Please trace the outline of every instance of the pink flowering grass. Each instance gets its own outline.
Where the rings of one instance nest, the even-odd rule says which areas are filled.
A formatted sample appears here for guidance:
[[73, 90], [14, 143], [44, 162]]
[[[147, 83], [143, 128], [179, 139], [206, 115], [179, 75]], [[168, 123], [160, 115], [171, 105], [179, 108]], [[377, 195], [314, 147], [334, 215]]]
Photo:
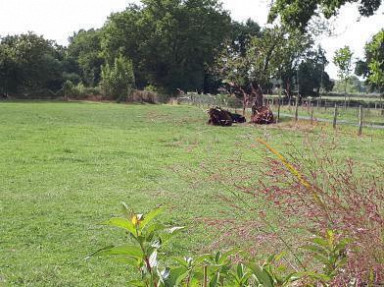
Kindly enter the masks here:
[[376, 284], [384, 282], [384, 179], [384, 163], [358, 163], [348, 159], [341, 159], [333, 155], [338, 151], [333, 140], [326, 144], [317, 145], [310, 141], [301, 149], [294, 147], [286, 155], [282, 155], [265, 141], [259, 140], [258, 148], [266, 149], [269, 153], [261, 163], [252, 163], [236, 159], [236, 165], [229, 163], [211, 171], [208, 166], [203, 166], [207, 173], [209, 179], [224, 187], [221, 197], [221, 203], [228, 207], [228, 212], [216, 218], [205, 219], [206, 223], [220, 233], [212, 248], [228, 245], [247, 248], [249, 256], [278, 253], [282, 250], [289, 251], [285, 259], [293, 270], [320, 268], [319, 264], [310, 256], [304, 254], [301, 247], [315, 235], [320, 235], [329, 230], [334, 230], [337, 237], [351, 239], [347, 251], [347, 263], [335, 279], [334, 286], [345, 286], [346, 282], [360, 286], [369, 281]]

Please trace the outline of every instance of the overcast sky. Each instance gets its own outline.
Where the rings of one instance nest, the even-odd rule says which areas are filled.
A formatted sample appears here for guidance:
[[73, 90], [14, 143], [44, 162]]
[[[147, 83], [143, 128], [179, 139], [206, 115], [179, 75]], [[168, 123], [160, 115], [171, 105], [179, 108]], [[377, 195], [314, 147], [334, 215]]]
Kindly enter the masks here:
[[[0, 0], [0, 36], [24, 33], [28, 31], [32, 31], [49, 39], [56, 40], [59, 44], [66, 45], [68, 37], [81, 28], [86, 29], [101, 27], [110, 13], [124, 10], [127, 4], [139, 1], [117, 0], [5, 0]], [[363, 46], [380, 28], [384, 28], [384, 4], [375, 15], [369, 18], [361, 18], [358, 23], [359, 15], [356, 8], [351, 5], [347, 5], [341, 10], [338, 18], [332, 22], [335, 28], [335, 36], [322, 36], [317, 41], [326, 49], [328, 59], [330, 63], [335, 50], [348, 44], [353, 51], [355, 58], [363, 57]], [[229, 11], [235, 20], [241, 21], [251, 18], [261, 25], [266, 23], [269, 4], [272, 0], [223, 0], [224, 8]], [[326, 67], [332, 78], [336, 78], [336, 68], [331, 64]]]

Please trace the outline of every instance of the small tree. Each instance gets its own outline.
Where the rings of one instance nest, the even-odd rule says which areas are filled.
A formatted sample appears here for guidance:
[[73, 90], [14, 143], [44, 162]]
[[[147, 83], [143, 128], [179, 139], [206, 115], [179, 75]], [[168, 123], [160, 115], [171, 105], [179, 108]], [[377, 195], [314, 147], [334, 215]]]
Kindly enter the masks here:
[[346, 107], [347, 95], [347, 88], [348, 82], [352, 69], [352, 58], [353, 54], [350, 49], [348, 45], [343, 48], [341, 48], [336, 51], [333, 59], [333, 63], [337, 66], [338, 70], [338, 76], [342, 82], [344, 82], [345, 101], [345, 105]]
[[134, 87], [135, 83], [133, 68], [131, 60], [127, 59], [120, 55], [119, 57], [115, 58], [113, 66], [109, 65], [108, 63], [104, 66], [102, 66], [101, 77], [101, 86], [104, 96], [120, 101], [127, 98], [131, 93]]
[[304, 61], [300, 64], [299, 69], [300, 94], [307, 96], [320, 96], [320, 92], [329, 91], [333, 89], [334, 84], [331, 80], [327, 72], [323, 71], [328, 62], [326, 58], [324, 50], [320, 47], [318, 47], [317, 50], [310, 51], [307, 55]]
[[374, 36], [371, 42], [367, 43], [365, 47], [367, 58], [367, 63], [369, 71], [368, 78], [369, 83], [374, 86], [382, 93], [384, 92], [384, 33], [384, 29], [383, 29]]

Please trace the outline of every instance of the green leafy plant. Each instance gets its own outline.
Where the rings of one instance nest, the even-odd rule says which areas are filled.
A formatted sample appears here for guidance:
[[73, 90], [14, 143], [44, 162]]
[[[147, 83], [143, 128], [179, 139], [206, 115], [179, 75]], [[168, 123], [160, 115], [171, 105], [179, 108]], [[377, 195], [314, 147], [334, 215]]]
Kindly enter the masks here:
[[160, 249], [164, 243], [168, 240], [178, 231], [185, 227], [170, 227], [154, 222], [154, 219], [162, 212], [161, 208], [154, 209], [146, 215], [140, 214], [135, 214], [130, 211], [126, 204], [123, 205], [125, 217], [114, 217], [103, 223], [103, 224], [124, 229], [127, 233], [130, 240], [133, 244], [118, 246], [111, 246], [101, 249], [92, 255], [108, 255], [117, 256], [124, 262], [139, 270], [140, 275], [140, 279], [129, 282], [131, 286], [146, 286], [150, 287], [167, 286], [165, 283], [171, 275], [168, 268], [162, 268], [159, 266], [158, 255]]
[[255, 264], [250, 264], [249, 267], [252, 272], [252, 275], [258, 285], [255, 286], [267, 286], [271, 287], [278, 286], [290, 286], [290, 284], [300, 278], [299, 273], [293, 272], [287, 272], [287, 268], [281, 261], [285, 254], [283, 251], [282, 253], [275, 255], [271, 255], [265, 262], [262, 266]]
[[323, 271], [309, 271], [304, 268], [300, 271], [290, 269], [283, 262], [286, 253], [269, 256], [262, 265], [253, 260], [235, 263], [232, 260], [234, 255], [240, 255], [242, 251], [232, 250], [224, 253], [220, 252], [196, 257], [173, 257], [166, 262], [159, 258], [162, 246], [178, 231], [185, 227], [170, 227], [153, 220], [162, 212], [162, 208], [155, 209], [146, 214], [136, 214], [130, 211], [127, 205], [123, 204], [125, 217], [113, 217], [102, 224], [124, 229], [127, 233], [131, 244], [119, 246], [109, 246], [99, 250], [91, 255], [108, 255], [113, 256], [137, 270], [139, 275], [137, 279], [129, 282], [129, 286], [150, 287], [193, 287], [197, 286], [208, 287], [231, 286], [245, 287], [254, 286], [281, 287], [299, 283], [315, 282], [325, 285], [332, 281], [337, 275], [346, 262], [347, 258], [346, 247], [350, 240], [338, 238], [335, 231], [330, 230], [326, 232], [324, 236], [316, 236], [307, 245], [303, 246], [303, 250], [309, 251], [312, 258], [320, 263]]
[[133, 65], [131, 60], [120, 55], [120, 56], [114, 59], [113, 65], [107, 64], [101, 67], [101, 80], [100, 85], [102, 90], [105, 97], [115, 99], [119, 101], [126, 100], [127, 98], [132, 92], [135, 85], [135, 79]]
[[333, 230], [327, 230], [325, 234], [314, 237], [309, 244], [303, 246], [303, 248], [311, 253], [312, 258], [319, 262], [323, 267], [321, 275], [312, 273], [313, 276], [323, 281], [327, 282], [331, 280], [336, 276], [342, 267], [346, 264], [347, 260], [347, 246], [351, 241], [350, 239], [346, 238], [339, 239], [336, 232]]

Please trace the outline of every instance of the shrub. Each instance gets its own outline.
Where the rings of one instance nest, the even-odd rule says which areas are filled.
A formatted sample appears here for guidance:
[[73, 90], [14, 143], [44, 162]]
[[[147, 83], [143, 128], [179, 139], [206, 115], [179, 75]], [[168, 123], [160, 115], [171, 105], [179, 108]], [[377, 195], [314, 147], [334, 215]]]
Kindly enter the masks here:
[[135, 102], [146, 103], [155, 104], [157, 101], [158, 96], [156, 92], [147, 90], [134, 90], [129, 98], [129, 101]]
[[66, 99], [67, 99], [72, 95], [74, 88], [74, 83], [73, 85], [72, 81], [68, 80], [66, 81], [65, 81], [62, 87], [63, 92], [65, 100]]
[[133, 90], [135, 83], [134, 73], [133, 68], [132, 61], [121, 56], [115, 58], [114, 63], [112, 66], [107, 63], [105, 66], [102, 66], [101, 73], [101, 82], [100, 84], [102, 92], [105, 98], [119, 101], [126, 100], [131, 94]]
[[98, 87], [87, 87], [82, 83], [75, 85], [71, 82], [70, 81], [66, 81], [63, 85], [63, 92], [64, 96], [66, 99], [70, 98], [79, 100], [88, 99], [92, 100], [96, 97], [100, 95], [100, 91]]

